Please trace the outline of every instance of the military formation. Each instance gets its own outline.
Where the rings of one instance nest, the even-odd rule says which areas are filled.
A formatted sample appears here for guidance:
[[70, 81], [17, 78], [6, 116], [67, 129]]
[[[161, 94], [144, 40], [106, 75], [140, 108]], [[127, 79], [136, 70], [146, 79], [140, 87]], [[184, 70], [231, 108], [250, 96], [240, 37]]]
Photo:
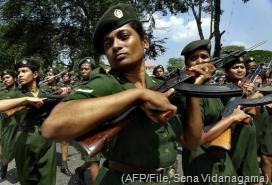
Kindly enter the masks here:
[[[1, 72], [0, 108], [1, 114], [1, 164], [0, 179], [5, 180], [9, 163], [15, 159], [19, 182], [23, 185], [57, 185], [56, 178], [56, 142], [60, 143], [61, 157], [62, 161], [60, 171], [69, 176], [73, 175], [67, 163], [69, 154], [68, 146], [73, 145], [80, 151], [83, 164], [79, 164], [74, 173], [79, 177], [80, 184], [85, 184], [84, 175], [87, 170], [93, 185], [132, 185], [149, 184], [153, 185], [204, 184], [210, 185], [261, 184], [271, 184], [272, 176], [272, 73], [271, 66], [259, 65], [254, 58], [246, 55], [237, 56], [230, 53], [225, 55], [219, 64], [215, 64], [211, 54], [211, 44], [209, 40], [195, 40], [180, 49], [185, 61], [185, 69], [180, 69], [175, 73], [168, 74], [162, 65], [155, 66], [152, 77], [146, 73], [145, 62], [145, 51], [150, 47], [150, 41], [138, 16], [134, 9], [128, 5], [120, 3], [109, 8], [98, 21], [93, 34], [93, 46], [97, 53], [105, 55], [110, 65], [110, 71], [104, 69], [91, 57], [84, 57], [78, 64], [79, 75], [73, 72], [59, 71], [50, 67], [42, 79], [39, 74], [40, 68], [39, 61], [32, 58], [24, 58], [18, 61], [12, 70], [8, 69]], [[182, 161], [177, 161], [178, 147], [182, 147]], [[182, 167], [183, 175], [177, 172], [178, 167]]]

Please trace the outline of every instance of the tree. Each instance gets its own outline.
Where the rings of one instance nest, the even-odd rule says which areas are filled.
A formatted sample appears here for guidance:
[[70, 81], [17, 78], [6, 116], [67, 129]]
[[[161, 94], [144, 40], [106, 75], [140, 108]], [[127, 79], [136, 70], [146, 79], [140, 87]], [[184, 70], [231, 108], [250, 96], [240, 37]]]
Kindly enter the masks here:
[[170, 73], [175, 70], [178, 69], [183, 69], [185, 65], [184, 62], [185, 61], [181, 58], [170, 58], [168, 61], [168, 63], [166, 67], [168, 72]]
[[[40, 57], [43, 61], [44, 67], [51, 66], [54, 62], [66, 63], [70, 69], [74, 66], [74, 61], [86, 56], [93, 56], [99, 62], [99, 55], [94, 50], [92, 44], [92, 36], [96, 23], [107, 8], [112, 5], [121, 2], [130, 3], [142, 16], [142, 21], [150, 23], [147, 29], [147, 32], [151, 39], [152, 45], [147, 53], [150, 58], [154, 58], [165, 52], [164, 43], [164, 39], [158, 39], [153, 36], [154, 21], [153, 14], [156, 12], [162, 12], [164, 16], [168, 13], [176, 13], [176, 9], [183, 12], [185, 6], [179, 0], [165, 1], [156, 0], [152, 1], [145, 0], [141, 1], [129, 0], [102, 0], [104, 1], [88, 0], [84, 1], [80, 0], [22, 0], [18, 1], [12, 0], [2, 0], [0, 4], [1, 23], [7, 26], [3, 37], [6, 42], [7, 46], [11, 47], [16, 45], [20, 46], [20, 52], [22, 56], [33, 56]], [[66, 56], [67, 60], [62, 60], [62, 56]]]
[[[221, 39], [222, 35], [226, 32], [224, 31], [226, 30], [220, 31], [220, 22], [221, 18], [220, 18], [223, 12], [221, 8], [221, 0], [183, 0], [187, 6], [192, 12], [195, 19], [200, 39], [210, 39], [214, 36], [214, 51], [213, 56], [217, 58], [220, 54], [221, 50]], [[210, 21], [211, 19], [210, 27], [210, 31], [209, 35], [205, 37], [203, 33], [203, 30], [201, 25], [202, 23], [202, 14], [204, 13], [211, 16], [210, 17]], [[245, 3], [249, 1], [250, 0], [241, 0]]]
[[252, 50], [254, 51], [249, 51], [248, 54], [250, 56], [254, 58], [255, 58], [255, 60], [259, 63], [263, 63], [267, 65], [272, 61], [272, 51], [264, 50]]
[[233, 45], [230, 45], [222, 47], [221, 53], [228, 52], [236, 51], [241, 50], [245, 50], [245, 47], [243, 46]]

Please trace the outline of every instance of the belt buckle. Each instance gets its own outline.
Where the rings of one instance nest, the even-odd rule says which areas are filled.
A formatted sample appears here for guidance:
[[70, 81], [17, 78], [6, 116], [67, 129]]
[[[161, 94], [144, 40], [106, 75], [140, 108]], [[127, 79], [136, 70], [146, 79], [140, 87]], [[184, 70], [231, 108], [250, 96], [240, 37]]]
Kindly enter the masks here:
[[173, 168], [169, 168], [167, 172], [167, 176], [171, 179], [175, 176], [176, 170]]
[[160, 168], [155, 171], [157, 171], [164, 176], [166, 176], [171, 179], [173, 178], [176, 172], [176, 170], [174, 168], [170, 167], [166, 168]]

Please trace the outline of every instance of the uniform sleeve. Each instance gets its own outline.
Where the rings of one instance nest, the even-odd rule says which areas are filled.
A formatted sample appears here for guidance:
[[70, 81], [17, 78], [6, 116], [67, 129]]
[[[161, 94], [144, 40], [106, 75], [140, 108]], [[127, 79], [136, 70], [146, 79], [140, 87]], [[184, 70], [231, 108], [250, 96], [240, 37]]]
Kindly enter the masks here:
[[113, 77], [109, 75], [100, 74], [96, 76], [92, 78], [92, 79], [88, 84], [84, 85], [79, 88], [75, 90], [75, 92], [67, 96], [64, 100], [65, 101], [80, 99], [84, 99], [88, 98], [105, 96], [108, 95], [116, 93], [122, 91], [122, 89], [120, 85]]

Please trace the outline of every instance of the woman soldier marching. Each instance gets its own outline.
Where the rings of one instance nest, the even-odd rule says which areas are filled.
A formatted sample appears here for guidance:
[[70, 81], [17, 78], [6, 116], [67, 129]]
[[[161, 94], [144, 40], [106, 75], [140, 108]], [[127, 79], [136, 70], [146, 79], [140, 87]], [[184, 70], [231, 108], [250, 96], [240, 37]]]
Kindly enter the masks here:
[[[93, 77], [91, 81], [83, 88], [68, 97], [66, 102], [62, 102], [55, 107], [50, 115], [45, 121], [42, 127], [42, 132], [44, 137], [57, 140], [66, 139], [71, 139], [81, 135], [98, 126], [104, 122], [121, 114], [131, 108], [137, 106], [141, 112], [140, 116], [136, 116], [118, 136], [109, 142], [103, 153], [107, 159], [100, 171], [95, 184], [104, 185], [122, 185], [122, 175], [143, 174], [163, 175], [170, 179], [166, 182], [159, 182], [158, 178], [144, 179], [150, 184], [161, 184], [159, 185], [180, 184], [172, 181], [175, 162], [177, 154], [177, 143], [181, 141], [184, 147], [193, 148], [198, 147], [201, 136], [201, 115], [198, 98], [187, 98], [187, 112], [182, 113], [182, 117], [190, 112], [191, 115], [182, 125], [178, 115], [181, 114], [175, 105], [170, 103], [168, 98], [175, 92], [172, 88], [164, 93], [158, 92], [150, 89], [162, 82], [152, 78], [146, 74], [145, 65], [144, 50], [149, 48], [149, 40], [146, 35], [134, 9], [126, 4], [118, 4], [109, 8], [101, 18], [96, 26], [93, 38], [94, 47], [98, 53], [105, 54], [111, 67], [111, 71], [107, 74], [99, 74]], [[200, 74], [195, 83], [200, 84], [211, 78], [211, 72], [207, 73], [204, 68], [208, 67], [212, 69], [215, 68], [210, 64], [204, 64], [191, 71], [198, 70]], [[131, 181], [126, 181], [126, 184], [131, 185], [144, 184], [143, 180], [136, 178]]]

